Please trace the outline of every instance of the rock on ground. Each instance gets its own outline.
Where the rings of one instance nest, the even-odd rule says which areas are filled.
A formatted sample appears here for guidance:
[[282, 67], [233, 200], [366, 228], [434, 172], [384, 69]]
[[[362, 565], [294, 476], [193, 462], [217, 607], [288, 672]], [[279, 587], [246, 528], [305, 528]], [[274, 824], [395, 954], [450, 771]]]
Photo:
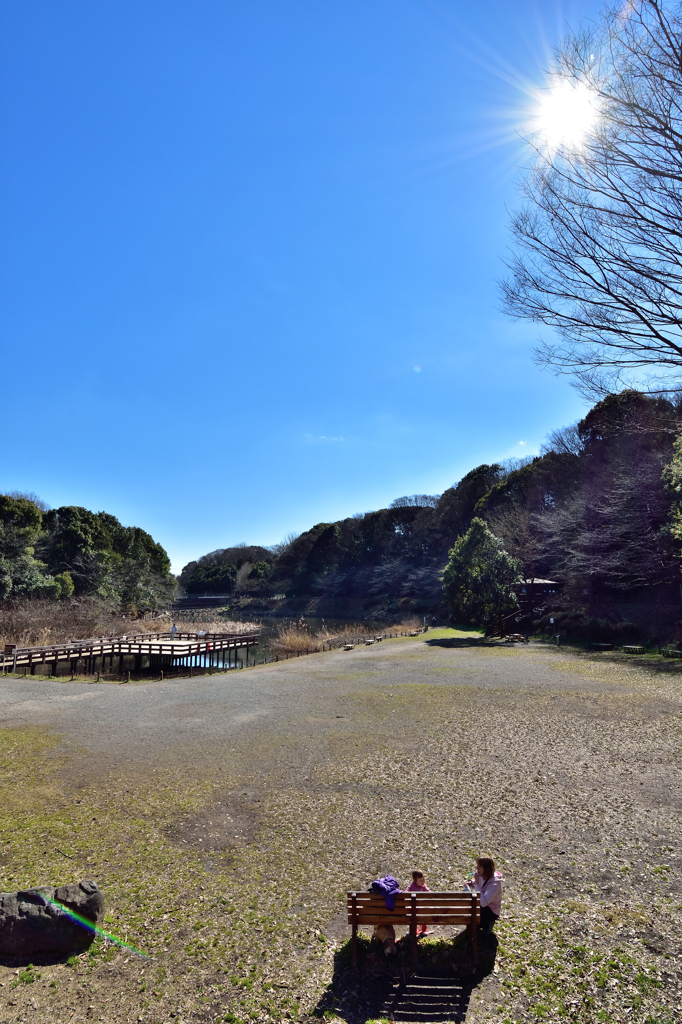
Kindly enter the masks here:
[[60, 904], [96, 925], [102, 924], [104, 914], [104, 897], [95, 881], [85, 880], [77, 884], [71, 883], [57, 887], [45, 886], [0, 895], [0, 954], [12, 957], [28, 957], [38, 953], [56, 953], [67, 954], [81, 952], [90, 945], [94, 937], [94, 931], [80, 923], [55, 904]]

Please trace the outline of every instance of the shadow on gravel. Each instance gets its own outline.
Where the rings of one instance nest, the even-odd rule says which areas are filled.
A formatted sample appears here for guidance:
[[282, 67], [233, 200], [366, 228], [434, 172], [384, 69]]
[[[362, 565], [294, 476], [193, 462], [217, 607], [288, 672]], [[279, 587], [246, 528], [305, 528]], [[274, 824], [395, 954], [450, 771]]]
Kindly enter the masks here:
[[499, 645], [500, 641], [484, 637], [448, 637], [444, 638], [436, 638], [424, 641], [425, 645], [432, 647], [455, 648], [485, 647]]
[[479, 964], [474, 966], [470, 943], [464, 931], [453, 940], [433, 939], [420, 942], [419, 966], [413, 967], [409, 936], [398, 942], [396, 956], [386, 957], [381, 944], [362, 935], [358, 936], [358, 966], [352, 967], [350, 941], [345, 943], [335, 955], [333, 978], [313, 1012], [316, 1017], [340, 1018], [351, 1024], [364, 1024], [381, 1019], [398, 1021], [465, 1022], [472, 993], [494, 969], [498, 943], [494, 934], [479, 937]]

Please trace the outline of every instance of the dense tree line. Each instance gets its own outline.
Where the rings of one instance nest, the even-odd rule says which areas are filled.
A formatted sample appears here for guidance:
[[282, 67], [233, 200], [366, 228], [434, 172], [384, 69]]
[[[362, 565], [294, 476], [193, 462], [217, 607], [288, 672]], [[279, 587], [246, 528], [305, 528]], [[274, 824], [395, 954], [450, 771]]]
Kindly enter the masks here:
[[228, 548], [215, 550], [186, 565], [180, 574], [179, 581], [181, 588], [188, 594], [213, 594], [228, 595], [237, 590], [241, 592], [258, 592], [270, 576], [275, 555], [271, 549], [256, 545], [241, 544]]
[[678, 499], [674, 486], [676, 441], [681, 419], [679, 406], [663, 398], [647, 397], [635, 392], [625, 392], [600, 401], [575, 428], [552, 435], [543, 455], [494, 486], [477, 508], [512, 556], [519, 558], [525, 578], [546, 577], [561, 583], [557, 607], [568, 627], [590, 620], [654, 629], [659, 622], [669, 629], [682, 615], [679, 541], [675, 534]]
[[476, 611], [476, 596], [464, 578], [468, 569], [446, 575], [446, 599], [443, 604], [443, 572], [454, 548], [460, 557], [477, 546], [463, 541], [476, 519], [479, 542], [488, 544], [488, 559], [497, 550], [503, 552], [497, 568], [506, 589], [511, 565], [518, 580], [549, 579], [557, 582], [552, 608], [530, 609], [537, 621], [552, 612], [565, 630], [579, 631], [591, 622], [603, 632], [605, 622], [624, 629], [672, 628], [682, 617], [680, 544], [682, 537], [682, 441], [677, 440], [682, 422], [681, 406], [667, 399], [628, 391], [600, 401], [578, 425], [553, 432], [537, 458], [477, 467], [432, 502], [396, 500], [389, 508], [330, 523], [320, 523], [275, 549], [241, 547], [214, 552], [183, 570], [185, 586], [198, 586], [214, 572], [224, 573], [220, 582], [229, 581], [229, 589], [219, 591], [264, 598], [284, 593], [291, 608], [332, 615], [446, 614], [454, 592], [469, 593], [469, 619], [483, 621], [509, 608], [507, 596], [493, 611]]
[[53, 599], [93, 595], [124, 606], [141, 610], [167, 604], [174, 597], [176, 582], [170, 571], [170, 561], [165, 551], [149, 534], [137, 527], [125, 527], [113, 516], [105, 512], [93, 513], [81, 507], [69, 506], [49, 510], [29, 495], [0, 495], [0, 598], [49, 597]]

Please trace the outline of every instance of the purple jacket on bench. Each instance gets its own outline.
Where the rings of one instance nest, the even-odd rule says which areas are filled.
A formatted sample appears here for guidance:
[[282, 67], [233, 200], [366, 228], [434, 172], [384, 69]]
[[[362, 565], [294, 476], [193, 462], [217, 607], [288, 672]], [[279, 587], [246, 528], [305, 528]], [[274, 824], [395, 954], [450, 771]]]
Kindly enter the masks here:
[[370, 887], [370, 891], [384, 896], [387, 910], [394, 911], [395, 907], [395, 898], [401, 891], [399, 884], [395, 878], [389, 875], [374, 881]]

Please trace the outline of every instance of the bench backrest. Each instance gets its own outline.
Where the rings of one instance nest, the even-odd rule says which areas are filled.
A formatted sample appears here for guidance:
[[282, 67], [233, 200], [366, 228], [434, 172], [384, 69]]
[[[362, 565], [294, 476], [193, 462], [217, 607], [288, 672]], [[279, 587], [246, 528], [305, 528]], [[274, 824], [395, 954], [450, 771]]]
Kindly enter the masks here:
[[431, 924], [461, 926], [480, 922], [480, 897], [478, 893], [460, 892], [404, 892], [396, 895], [394, 912], [387, 910], [384, 896], [367, 892], [347, 892], [348, 924], [371, 925], [392, 924], [411, 925]]

